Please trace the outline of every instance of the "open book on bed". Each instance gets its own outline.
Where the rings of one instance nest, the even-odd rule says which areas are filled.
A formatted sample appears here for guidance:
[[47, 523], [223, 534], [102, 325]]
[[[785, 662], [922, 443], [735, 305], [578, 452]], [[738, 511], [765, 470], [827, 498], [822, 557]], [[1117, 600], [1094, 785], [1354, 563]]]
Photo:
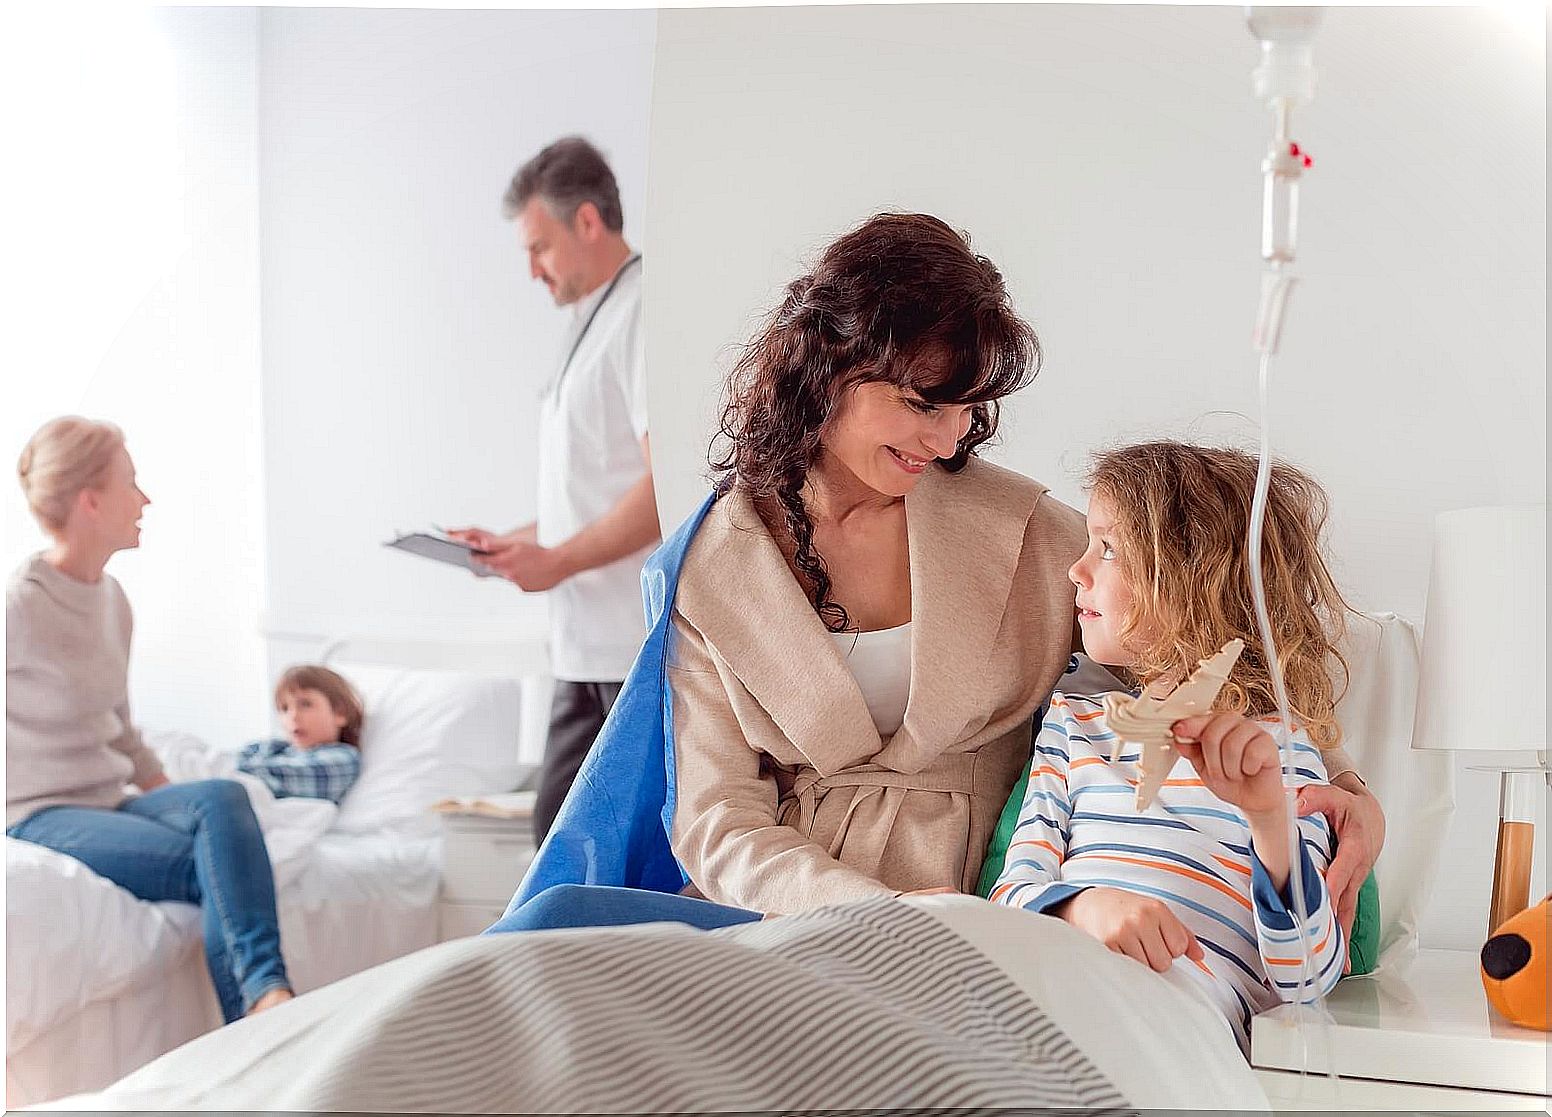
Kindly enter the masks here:
[[469, 797], [457, 797], [440, 800], [431, 807], [433, 811], [446, 814], [481, 815], [488, 817], [506, 819], [530, 818], [533, 814], [537, 792], [529, 790]]

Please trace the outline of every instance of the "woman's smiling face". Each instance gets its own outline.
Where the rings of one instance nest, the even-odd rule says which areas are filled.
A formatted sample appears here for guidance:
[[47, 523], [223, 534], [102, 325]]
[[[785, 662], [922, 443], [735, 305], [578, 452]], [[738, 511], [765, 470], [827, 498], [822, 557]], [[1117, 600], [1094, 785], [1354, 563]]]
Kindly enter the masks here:
[[866, 486], [887, 497], [905, 497], [934, 460], [953, 457], [973, 418], [970, 404], [934, 404], [909, 389], [885, 382], [865, 382], [849, 390], [821, 432], [821, 439], [829, 454]]

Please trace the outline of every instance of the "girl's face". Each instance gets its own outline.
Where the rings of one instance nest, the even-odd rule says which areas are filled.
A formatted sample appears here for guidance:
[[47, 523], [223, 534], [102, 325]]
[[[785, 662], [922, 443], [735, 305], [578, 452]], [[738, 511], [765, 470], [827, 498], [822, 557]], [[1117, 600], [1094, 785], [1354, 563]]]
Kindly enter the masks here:
[[347, 721], [346, 717], [335, 712], [326, 695], [317, 689], [306, 688], [283, 693], [277, 702], [283, 728], [293, 745], [303, 750], [338, 741]]
[[931, 404], [910, 391], [882, 381], [859, 384], [847, 394], [822, 431], [822, 441], [829, 454], [865, 485], [884, 496], [903, 497], [912, 491], [933, 460], [953, 457], [972, 420], [970, 404]]
[[83, 490], [78, 500], [77, 514], [83, 518], [95, 542], [111, 552], [139, 547], [141, 533], [140, 517], [151, 501], [138, 486], [134, 465], [127, 451], [120, 447], [99, 486]]
[[1134, 658], [1121, 640], [1121, 628], [1132, 607], [1135, 594], [1123, 575], [1117, 558], [1118, 542], [1115, 534], [1113, 509], [1108, 499], [1097, 490], [1091, 497], [1087, 518], [1088, 546], [1082, 556], [1069, 568], [1068, 577], [1076, 587], [1076, 599], [1085, 652], [1097, 662], [1109, 666], [1132, 667]]

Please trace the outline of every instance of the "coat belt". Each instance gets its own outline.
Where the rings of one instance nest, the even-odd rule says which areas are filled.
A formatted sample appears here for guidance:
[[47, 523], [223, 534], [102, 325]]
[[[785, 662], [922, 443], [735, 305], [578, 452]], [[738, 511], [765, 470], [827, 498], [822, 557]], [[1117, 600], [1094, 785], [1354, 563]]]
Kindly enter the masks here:
[[[845, 769], [823, 777], [813, 768], [805, 767], [798, 772], [784, 800], [797, 802], [799, 815], [796, 828], [805, 835], [812, 834], [820, 799], [832, 789], [848, 787], [861, 789], [852, 799], [835, 832], [834, 844], [838, 847], [847, 832], [852, 814], [861, 805], [889, 788], [901, 788], [916, 791], [973, 795], [976, 790], [977, 756], [969, 753], [947, 753], [921, 771], [909, 773], [868, 765]], [[853, 865], [856, 869], [876, 875], [877, 866]], [[886, 832], [894, 825], [892, 817], [884, 823]], [[897, 813], [901, 804], [898, 797], [893, 811]], [[878, 851], [881, 858], [884, 843], [880, 841]], [[833, 857], [840, 851], [836, 848], [829, 851]]]

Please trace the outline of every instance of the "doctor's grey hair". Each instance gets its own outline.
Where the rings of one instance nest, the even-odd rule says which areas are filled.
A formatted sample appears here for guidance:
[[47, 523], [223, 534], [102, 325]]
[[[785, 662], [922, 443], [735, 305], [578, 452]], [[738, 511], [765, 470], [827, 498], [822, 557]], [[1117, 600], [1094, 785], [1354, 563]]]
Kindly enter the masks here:
[[509, 219], [515, 218], [534, 196], [543, 199], [558, 219], [570, 224], [581, 205], [590, 202], [595, 206], [606, 228], [617, 233], [623, 231], [623, 212], [615, 176], [601, 153], [582, 136], [568, 136], [552, 142], [518, 169], [503, 198], [503, 213]]

